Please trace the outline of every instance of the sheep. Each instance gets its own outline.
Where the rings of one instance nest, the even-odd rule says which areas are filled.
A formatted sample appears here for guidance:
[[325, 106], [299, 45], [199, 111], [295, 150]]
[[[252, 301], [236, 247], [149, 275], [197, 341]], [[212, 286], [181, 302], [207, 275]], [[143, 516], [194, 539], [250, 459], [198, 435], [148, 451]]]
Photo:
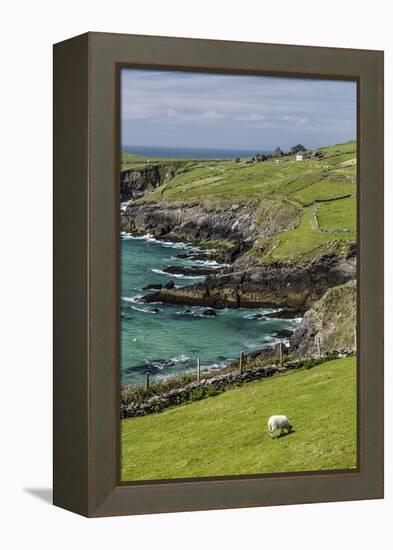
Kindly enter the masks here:
[[268, 423], [268, 427], [271, 437], [274, 438], [275, 436], [275, 430], [280, 429], [280, 436], [284, 430], [287, 430], [287, 433], [290, 433], [292, 430], [292, 424], [285, 415], [274, 415], [269, 418]]

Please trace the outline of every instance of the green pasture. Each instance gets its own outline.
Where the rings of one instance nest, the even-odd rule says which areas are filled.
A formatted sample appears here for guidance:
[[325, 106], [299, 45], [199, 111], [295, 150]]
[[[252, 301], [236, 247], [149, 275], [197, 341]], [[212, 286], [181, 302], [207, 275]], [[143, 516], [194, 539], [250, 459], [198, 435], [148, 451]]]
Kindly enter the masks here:
[[[356, 468], [356, 357], [350, 357], [324, 363], [308, 370], [295, 371], [236, 387], [216, 396], [143, 417], [133, 418], [121, 421], [121, 479], [125, 481], [237, 475], [245, 474], [345, 469]], [[294, 433], [272, 440], [267, 430], [267, 419], [274, 414], [285, 414], [292, 421]]]

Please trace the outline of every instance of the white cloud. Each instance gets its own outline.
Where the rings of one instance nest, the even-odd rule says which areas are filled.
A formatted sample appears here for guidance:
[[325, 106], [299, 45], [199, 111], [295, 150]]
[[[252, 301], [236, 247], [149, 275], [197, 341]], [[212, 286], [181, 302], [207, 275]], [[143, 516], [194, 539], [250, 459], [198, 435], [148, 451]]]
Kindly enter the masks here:
[[233, 135], [237, 134], [238, 141], [247, 142], [247, 129], [275, 129], [288, 139], [297, 129], [321, 136], [320, 142], [333, 139], [335, 131], [339, 142], [340, 132], [337, 127], [345, 128], [348, 135], [354, 135], [356, 123], [356, 92], [355, 83], [293, 78], [224, 75], [169, 71], [157, 71], [125, 69], [122, 73], [121, 116], [124, 134], [151, 135], [148, 140], [154, 140], [159, 129], [170, 131], [173, 141], [177, 136], [180, 145], [191, 128], [201, 128], [194, 136], [195, 141], [206, 143], [203, 127], [208, 126], [210, 137], [213, 131], [224, 140], [233, 141]]
[[243, 121], [262, 121], [266, 119], [266, 115], [260, 114], [253, 112], [253, 113], [241, 115], [234, 116], [234, 120]]

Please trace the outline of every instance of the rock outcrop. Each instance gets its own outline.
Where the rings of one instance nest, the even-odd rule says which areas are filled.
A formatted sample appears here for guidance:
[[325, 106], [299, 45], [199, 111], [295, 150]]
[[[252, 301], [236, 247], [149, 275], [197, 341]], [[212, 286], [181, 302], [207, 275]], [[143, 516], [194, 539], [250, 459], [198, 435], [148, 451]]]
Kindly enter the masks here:
[[199, 267], [177, 266], [169, 266], [165, 268], [164, 267], [163, 272], [170, 274], [197, 277], [215, 274], [220, 273], [217, 269], [206, 267]]
[[350, 349], [356, 350], [354, 329], [356, 325], [356, 284], [351, 284], [341, 285], [327, 290], [323, 297], [312, 306], [305, 314], [299, 326], [290, 339], [290, 354], [300, 356], [310, 356], [329, 353], [337, 350]]
[[120, 174], [120, 198], [121, 202], [138, 199], [175, 176], [184, 167], [184, 161], [174, 161], [174, 162], [150, 165], [136, 169], [123, 170]]
[[191, 305], [200, 305], [217, 308], [262, 307], [283, 307], [295, 310], [304, 310], [322, 297], [329, 288], [346, 283], [356, 278], [356, 261], [354, 256], [344, 258], [331, 254], [323, 257], [318, 261], [314, 261], [307, 264], [291, 266], [276, 264], [272, 264], [239, 272], [234, 271], [226, 273], [208, 276], [204, 282], [179, 288], [164, 290], [147, 295], [142, 300], [148, 303], [157, 302]]

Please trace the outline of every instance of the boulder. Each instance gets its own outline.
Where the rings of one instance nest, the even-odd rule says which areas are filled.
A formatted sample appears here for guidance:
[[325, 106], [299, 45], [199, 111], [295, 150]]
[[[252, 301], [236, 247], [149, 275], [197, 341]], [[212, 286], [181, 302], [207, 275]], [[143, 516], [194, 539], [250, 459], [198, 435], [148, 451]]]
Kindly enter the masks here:
[[217, 314], [215, 310], [211, 308], [206, 308], [202, 313], [202, 315], [207, 316], [216, 316]]
[[174, 282], [172, 281], [174, 280], [170, 280], [167, 284], [165, 284], [163, 288], [168, 290], [169, 289], [173, 289], [175, 286]]

